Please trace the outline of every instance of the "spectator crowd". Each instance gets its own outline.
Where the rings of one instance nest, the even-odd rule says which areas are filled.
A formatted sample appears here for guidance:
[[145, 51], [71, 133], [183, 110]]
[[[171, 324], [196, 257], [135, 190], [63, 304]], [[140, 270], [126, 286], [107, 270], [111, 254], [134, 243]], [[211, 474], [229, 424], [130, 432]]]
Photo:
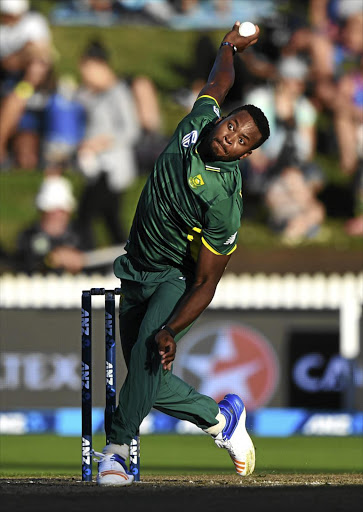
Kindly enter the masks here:
[[[0, 172], [11, 172], [12, 168], [38, 170], [43, 173], [43, 181], [36, 198], [38, 219], [19, 234], [14, 261], [15, 268], [28, 272], [54, 270], [76, 273], [84, 269], [87, 252], [97, 249], [94, 227], [96, 219], [101, 219], [108, 233], [111, 245], [122, 246], [128, 236], [119, 214], [125, 193], [138, 176], [147, 174], [166, 141], [156, 86], [148, 76], [136, 76], [131, 79], [118, 76], [110, 63], [109, 50], [102, 40], [93, 37], [80, 52], [78, 64], [80, 83], [70, 76], [56, 76], [51, 25], [86, 25], [105, 26], [120, 23], [142, 23], [168, 27], [197, 29], [194, 50], [184, 76], [185, 88], [175, 91], [172, 99], [188, 111], [206, 80], [217, 50], [208, 29], [221, 23], [225, 29], [236, 19], [252, 19], [261, 26], [260, 43], [235, 56], [236, 81], [223, 106], [224, 114], [243, 103], [256, 104], [264, 111], [270, 122], [271, 136], [268, 142], [240, 164], [244, 185], [243, 194], [248, 205], [247, 216], [253, 217], [263, 207], [269, 228], [290, 246], [318, 237], [326, 218], [334, 212], [334, 206], [326, 200], [326, 176], [317, 156], [321, 154], [338, 159], [340, 172], [348, 176], [349, 184], [345, 229], [349, 236], [363, 236], [363, 0], [311, 0], [302, 3], [296, 0], [262, 0], [258, 10], [246, 0], [73, 0], [57, 2], [48, 18], [36, 11], [28, 0], [0, 0]], [[69, 170], [83, 174], [83, 187], [77, 202], [64, 171]]]

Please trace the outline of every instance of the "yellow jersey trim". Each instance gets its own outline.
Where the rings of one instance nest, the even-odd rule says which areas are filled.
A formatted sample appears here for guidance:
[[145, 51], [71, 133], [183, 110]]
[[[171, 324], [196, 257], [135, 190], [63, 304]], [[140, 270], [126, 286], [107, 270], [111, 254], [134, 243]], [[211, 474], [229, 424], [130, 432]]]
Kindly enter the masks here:
[[209, 95], [203, 95], [201, 96], [200, 96], [196, 99], [198, 100], [205, 97], [205, 98], [209, 98], [214, 100], [218, 107], [219, 109], [220, 107], [216, 99], [213, 97]]
[[194, 227], [192, 228], [194, 232], [195, 231], [199, 233], [201, 233], [202, 229], [197, 227]]
[[[204, 237], [201, 238], [203, 245], [213, 253], [217, 255], [222, 255], [222, 254], [214, 250], [207, 242], [204, 238]], [[233, 253], [236, 250], [237, 246], [236, 244], [233, 249], [228, 253], [226, 254], [229, 255]]]

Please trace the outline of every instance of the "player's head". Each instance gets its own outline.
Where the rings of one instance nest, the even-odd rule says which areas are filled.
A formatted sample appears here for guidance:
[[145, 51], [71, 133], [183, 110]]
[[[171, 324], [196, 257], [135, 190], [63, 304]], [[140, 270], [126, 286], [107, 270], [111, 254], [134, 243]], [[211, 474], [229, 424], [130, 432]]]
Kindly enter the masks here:
[[265, 115], [262, 110], [254, 105], [248, 104], [249, 105], [244, 105], [233, 110], [229, 113], [227, 117], [229, 117], [242, 111], [246, 111], [250, 116], [253, 120], [260, 134], [260, 140], [250, 149], [252, 150], [256, 149], [264, 143], [270, 136], [270, 132], [269, 123]]
[[202, 149], [206, 158], [212, 160], [229, 161], [233, 161], [245, 158], [255, 149], [263, 144], [270, 134], [269, 123], [263, 112], [257, 107], [253, 105], [244, 105], [229, 113], [226, 117], [219, 119], [207, 136]]

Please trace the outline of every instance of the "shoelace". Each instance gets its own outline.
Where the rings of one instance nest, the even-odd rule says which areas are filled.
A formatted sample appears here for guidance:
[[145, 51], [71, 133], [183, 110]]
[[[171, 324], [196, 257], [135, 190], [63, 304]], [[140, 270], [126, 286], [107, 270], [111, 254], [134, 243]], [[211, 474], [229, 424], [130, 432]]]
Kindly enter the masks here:
[[102, 462], [104, 460], [105, 456], [104, 454], [100, 452], [95, 452], [97, 451], [93, 450], [92, 451], [93, 460], [96, 462]]
[[[109, 460], [106, 460], [105, 466], [103, 469], [103, 471], [110, 469], [114, 469], [114, 464], [116, 463], [122, 466], [126, 474], [130, 476], [133, 474], [129, 472], [127, 467], [125, 463], [120, 462], [111, 457]], [[105, 461], [106, 455], [102, 453], [92, 450], [92, 454], [93, 458], [94, 461], [99, 463]]]
[[223, 437], [221, 440], [215, 439], [215, 444], [220, 448], [226, 448], [230, 454], [231, 453], [234, 457], [235, 456], [234, 451], [233, 451], [231, 442], [227, 439]]

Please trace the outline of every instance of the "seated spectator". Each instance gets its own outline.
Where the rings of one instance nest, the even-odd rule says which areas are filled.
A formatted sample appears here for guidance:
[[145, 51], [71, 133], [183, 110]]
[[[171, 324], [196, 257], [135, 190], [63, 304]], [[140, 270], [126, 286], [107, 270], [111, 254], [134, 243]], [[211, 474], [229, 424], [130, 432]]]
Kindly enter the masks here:
[[148, 174], [152, 169], [156, 160], [166, 145], [168, 140], [163, 132], [162, 119], [156, 89], [154, 84], [148, 77], [140, 75], [128, 80], [135, 104], [141, 131], [138, 139], [134, 147], [138, 169], [138, 174], [143, 175]]
[[85, 108], [87, 116], [85, 137], [79, 146], [77, 158], [79, 167], [86, 179], [77, 214], [80, 229], [87, 249], [96, 248], [93, 221], [100, 216], [107, 226], [113, 244], [120, 244], [126, 241], [126, 234], [120, 219], [121, 193], [131, 185], [138, 173], [135, 153], [133, 148], [141, 132], [141, 127], [135, 102], [131, 91], [126, 82], [118, 79], [108, 62], [108, 53], [101, 43], [94, 41], [89, 44], [81, 58], [80, 67], [82, 86], [79, 97]]
[[291, 166], [292, 167], [285, 167], [281, 170], [280, 174], [271, 180], [266, 191], [265, 201], [269, 211], [269, 218], [270, 226], [276, 231], [282, 233], [282, 241], [288, 244], [294, 245], [307, 239], [312, 238], [317, 234], [325, 216], [323, 205], [317, 200], [315, 186], [308, 180], [306, 180], [300, 168]]
[[335, 80], [343, 75], [349, 69], [358, 69], [363, 52], [363, 12], [361, 11], [346, 18], [340, 29], [338, 41], [334, 42], [323, 36], [317, 35], [314, 39], [312, 46], [312, 59], [313, 71], [317, 82], [316, 89], [316, 93], [322, 102], [324, 107], [331, 108], [334, 104], [336, 92], [335, 85]]
[[70, 75], [64, 75], [59, 78], [56, 90], [50, 96], [45, 108], [44, 117], [43, 149], [42, 154], [45, 175], [54, 174], [62, 174], [67, 167], [74, 167], [74, 160], [78, 146], [84, 136], [86, 119], [84, 108], [77, 96], [78, 92], [78, 85], [75, 79]]
[[[344, 228], [346, 233], [351, 236], [363, 236], [363, 159], [360, 159], [354, 178], [353, 198], [354, 202], [354, 216], [345, 223]], [[363, 147], [363, 140], [362, 145]]]
[[62, 177], [56, 176], [45, 178], [38, 192], [36, 199], [36, 206], [39, 212], [39, 219], [24, 230], [18, 237], [15, 259], [17, 270], [29, 273], [38, 272], [56, 271], [58, 272], [65, 271], [76, 273], [82, 269], [84, 261], [80, 236], [75, 229], [71, 219], [72, 214], [76, 204], [69, 181]]
[[53, 25], [82, 25], [105, 26], [110, 26], [119, 22], [122, 9], [120, 2], [117, 0], [65, 0], [61, 1], [57, 1], [50, 14], [50, 19]]
[[[304, 94], [305, 84], [308, 68], [304, 62], [295, 57], [284, 57], [278, 66], [279, 78], [274, 87], [268, 86], [256, 88], [246, 96], [246, 102], [259, 105], [269, 119], [271, 134], [269, 141], [262, 147], [254, 151], [249, 159], [249, 166], [246, 170], [246, 192], [264, 197], [270, 214], [271, 225], [291, 241], [312, 236], [324, 219], [324, 209], [315, 197], [323, 182], [322, 172], [313, 160], [315, 153], [315, 139], [317, 114], [313, 105]], [[311, 216], [307, 216], [306, 211], [310, 209], [314, 211]], [[305, 218], [306, 222], [299, 221]]]
[[318, 145], [321, 151], [335, 156], [336, 143], [334, 127], [335, 108], [339, 97], [338, 84], [345, 74], [358, 71], [363, 53], [363, 5], [361, 1], [353, 0], [310, 0], [309, 5], [310, 26], [295, 32], [285, 50], [285, 54], [305, 54], [311, 62], [310, 85], [310, 96], [319, 112], [322, 124], [325, 128], [318, 131]]
[[16, 165], [22, 168], [33, 168], [37, 166], [39, 161], [40, 139], [42, 128], [42, 116], [48, 93], [53, 87], [53, 82], [51, 56], [51, 40], [49, 28], [46, 19], [40, 14], [29, 11], [29, 0], [0, 0], [1, 25], [0, 30], [0, 75], [1, 81], [0, 132], [1, 136], [0, 145], [0, 165], [6, 165], [9, 148], [13, 153]]
[[363, 143], [361, 134], [363, 129], [363, 57], [362, 55], [361, 68], [346, 74], [337, 82], [337, 96], [335, 101], [334, 114], [335, 126], [338, 142], [341, 168], [344, 173], [352, 174], [356, 171], [359, 159], [363, 159]]
[[361, 69], [347, 74], [341, 78], [337, 85], [337, 89], [338, 93], [335, 105], [334, 118], [339, 150], [341, 168], [344, 173], [352, 176], [352, 195], [353, 211], [354, 217], [348, 220], [345, 225], [345, 231], [352, 236], [359, 236], [363, 235], [363, 58], [362, 56]]
[[[215, 0], [211, 1], [199, 0], [169, 0], [178, 13], [169, 19], [169, 26], [175, 29], [181, 30], [196, 29], [224, 29], [229, 26], [233, 26], [234, 22], [242, 17], [245, 20], [253, 20], [256, 24], [261, 20], [262, 16], [267, 17], [271, 16], [277, 11], [277, 6], [275, 0], [258, 0], [258, 2], [252, 2], [249, 0]], [[152, 0], [148, 1], [152, 4]]]

